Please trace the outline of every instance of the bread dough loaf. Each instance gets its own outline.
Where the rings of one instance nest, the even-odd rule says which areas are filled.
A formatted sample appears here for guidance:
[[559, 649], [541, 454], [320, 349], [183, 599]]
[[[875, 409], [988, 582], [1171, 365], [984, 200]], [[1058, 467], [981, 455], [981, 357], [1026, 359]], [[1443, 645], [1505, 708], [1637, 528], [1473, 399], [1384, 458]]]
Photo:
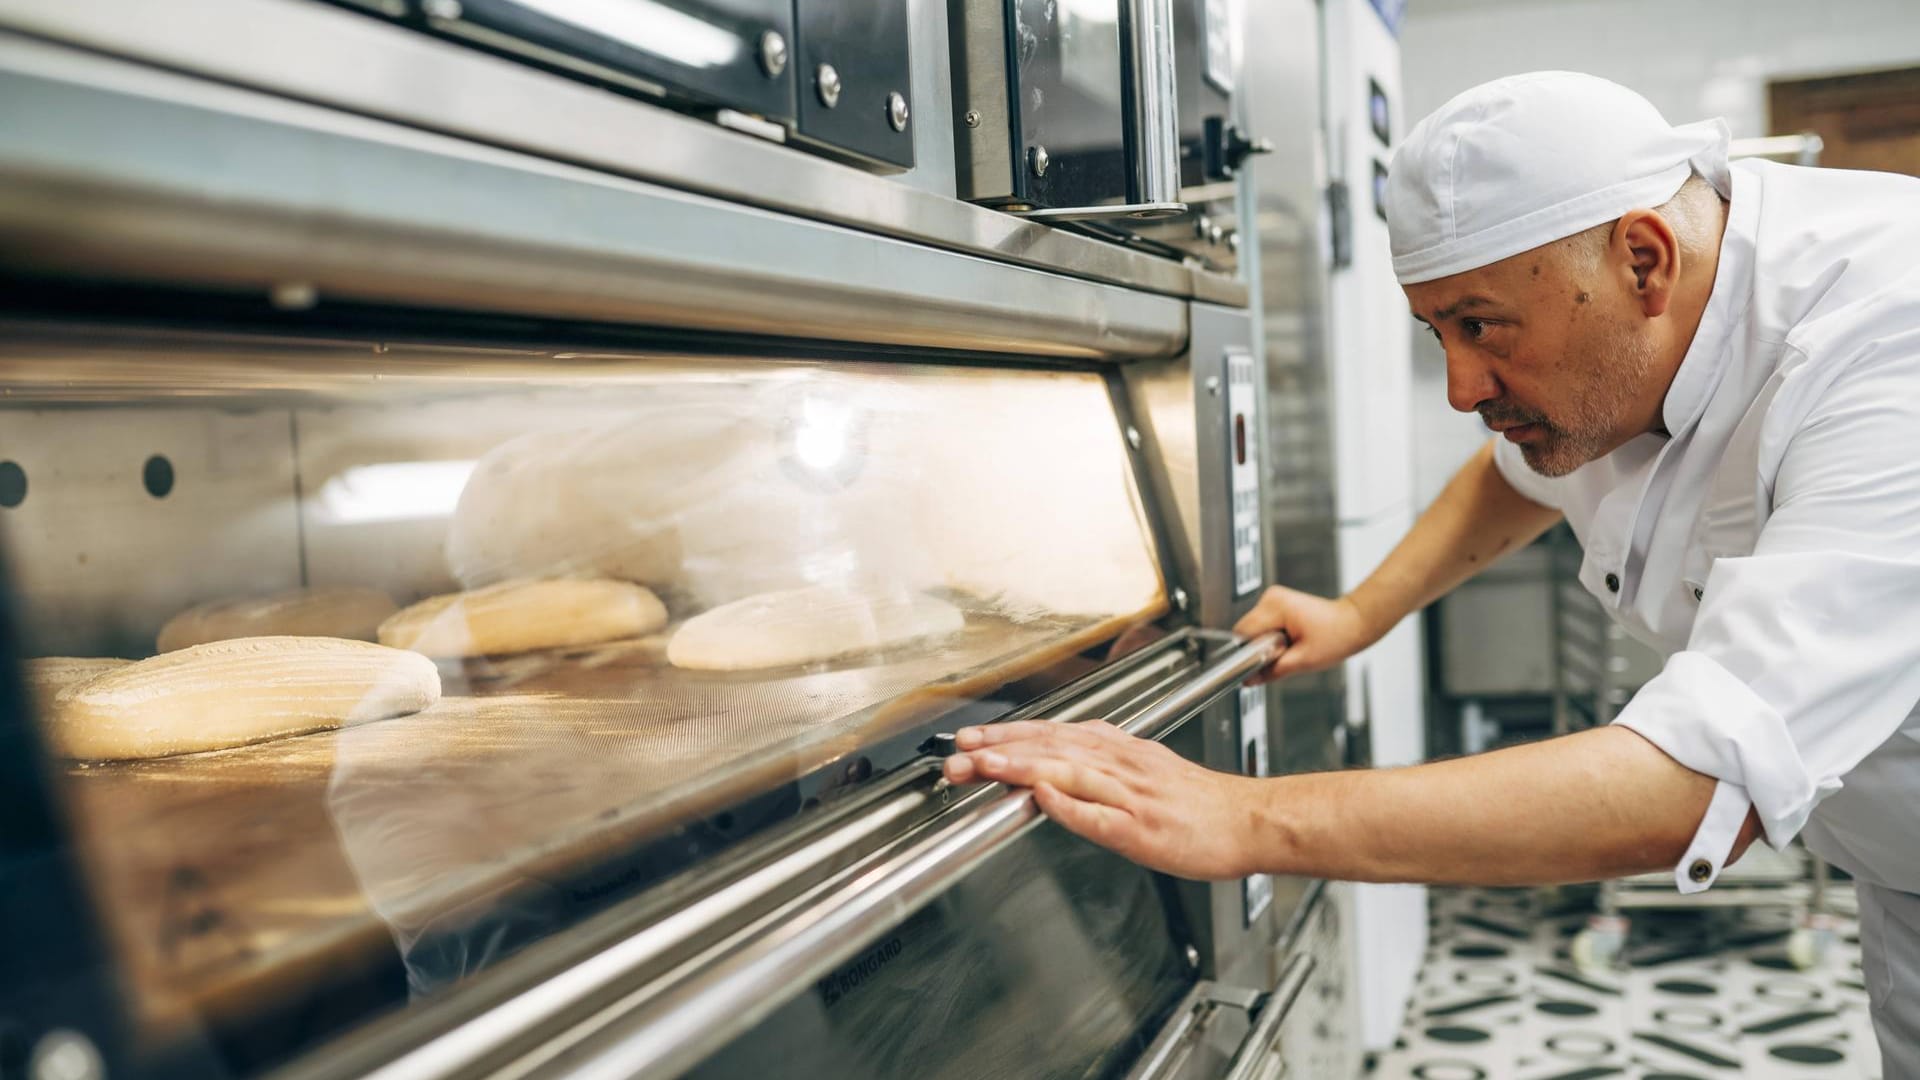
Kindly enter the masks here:
[[666, 608], [652, 592], [628, 581], [569, 579], [508, 582], [477, 590], [428, 598], [397, 613], [379, 625], [378, 639], [383, 644], [444, 658], [502, 655], [545, 649], [589, 645], [650, 634], [667, 624]]
[[80, 760], [141, 759], [220, 749], [415, 713], [439, 699], [440, 679], [433, 662], [417, 654], [364, 642], [330, 638], [281, 636], [229, 640], [190, 647], [112, 669], [57, 693], [45, 729], [53, 752]]
[[668, 642], [668, 660], [680, 668], [727, 671], [787, 666], [828, 660], [957, 633], [965, 622], [959, 609], [937, 598], [910, 592], [867, 592], [841, 587], [815, 586], [757, 595], [716, 607], [685, 622]]
[[373, 641], [378, 625], [398, 609], [388, 594], [373, 588], [337, 586], [293, 590], [266, 596], [227, 600], [200, 605], [176, 615], [161, 628], [157, 640], [158, 651], [166, 652], [214, 641], [257, 636], [311, 636]]
[[128, 666], [133, 661], [117, 658], [40, 657], [27, 659], [24, 664], [24, 672], [28, 693], [42, 714], [50, 710], [59, 692], [109, 671]]

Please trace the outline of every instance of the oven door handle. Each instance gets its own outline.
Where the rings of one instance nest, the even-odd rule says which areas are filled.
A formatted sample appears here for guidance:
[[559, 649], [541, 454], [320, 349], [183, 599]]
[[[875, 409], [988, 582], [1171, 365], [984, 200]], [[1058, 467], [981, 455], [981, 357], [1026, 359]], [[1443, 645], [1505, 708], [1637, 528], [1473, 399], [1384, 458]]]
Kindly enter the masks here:
[[[850, 880], [769, 929], [708, 963], [693, 965], [630, 1009], [564, 1050], [565, 1074], [596, 1077], [676, 1077], [769, 1015], [883, 933], [900, 924], [1038, 823], [1041, 815], [1029, 789], [1008, 789], [961, 810], [931, 833], [855, 873]], [[1239, 643], [1200, 669], [1190, 680], [1122, 725], [1128, 732], [1150, 740], [1164, 737], [1275, 657], [1285, 638], [1271, 634]]]
[[1266, 1080], [1283, 1074], [1267, 1069], [1279, 1041], [1280, 1030], [1314, 971], [1316, 959], [1310, 954], [1302, 953], [1294, 957], [1287, 965], [1278, 984], [1262, 1005], [1250, 1029], [1230, 1063], [1222, 1080]]

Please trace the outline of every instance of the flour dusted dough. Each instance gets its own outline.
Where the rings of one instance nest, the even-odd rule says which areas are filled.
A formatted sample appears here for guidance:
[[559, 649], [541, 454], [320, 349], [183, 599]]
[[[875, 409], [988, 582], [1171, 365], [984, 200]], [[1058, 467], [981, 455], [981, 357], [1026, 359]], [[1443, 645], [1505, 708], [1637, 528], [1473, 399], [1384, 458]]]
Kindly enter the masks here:
[[133, 661], [117, 658], [42, 657], [25, 660], [24, 671], [28, 693], [43, 713], [53, 708], [54, 699], [61, 691], [109, 671], [128, 666]]
[[204, 604], [179, 613], [161, 628], [157, 641], [158, 652], [166, 652], [214, 641], [256, 636], [314, 636], [373, 641], [378, 625], [398, 609], [392, 599], [380, 590], [360, 587], [339, 586], [292, 590], [266, 596], [241, 598]]
[[757, 595], [719, 606], [685, 622], [668, 643], [668, 661], [681, 668], [727, 671], [786, 666], [826, 660], [959, 632], [965, 622], [961, 611], [942, 600], [915, 593], [864, 592], [848, 588], [817, 586]]
[[440, 698], [440, 680], [433, 663], [420, 655], [364, 642], [328, 638], [279, 636], [230, 640], [198, 645], [109, 670], [57, 693], [45, 728], [54, 753], [81, 760], [139, 759], [221, 749], [419, 712]]
[[629, 582], [598, 579], [558, 579], [508, 582], [477, 590], [433, 597], [400, 611], [379, 625], [379, 642], [436, 657], [455, 658], [502, 655], [545, 649], [590, 645], [652, 633], [665, 625], [668, 617], [663, 603], [649, 590]]

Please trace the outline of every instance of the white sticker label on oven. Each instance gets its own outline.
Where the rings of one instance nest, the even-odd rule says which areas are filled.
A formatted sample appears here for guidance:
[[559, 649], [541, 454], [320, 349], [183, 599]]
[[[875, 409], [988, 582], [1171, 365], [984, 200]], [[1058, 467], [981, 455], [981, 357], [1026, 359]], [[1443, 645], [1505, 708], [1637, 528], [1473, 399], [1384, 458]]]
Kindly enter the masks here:
[[[1268, 735], [1266, 687], [1243, 687], [1238, 690], [1240, 772], [1249, 776], [1261, 777], [1269, 775]], [[1252, 925], [1269, 906], [1273, 893], [1273, 881], [1268, 875], [1252, 875], [1242, 881], [1245, 925]]]
[[1253, 356], [1247, 350], [1233, 349], [1226, 352], [1228, 425], [1234, 578], [1234, 595], [1241, 598], [1257, 590], [1263, 582], [1260, 518], [1259, 430], [1256, 411], [1258, 399]]
[[1205, 78], [1221, 92], [1229, 95], [1233, 92], [1232, 47], [1232, 0], [1206, 0], [1203, 13], [1206, 56]]

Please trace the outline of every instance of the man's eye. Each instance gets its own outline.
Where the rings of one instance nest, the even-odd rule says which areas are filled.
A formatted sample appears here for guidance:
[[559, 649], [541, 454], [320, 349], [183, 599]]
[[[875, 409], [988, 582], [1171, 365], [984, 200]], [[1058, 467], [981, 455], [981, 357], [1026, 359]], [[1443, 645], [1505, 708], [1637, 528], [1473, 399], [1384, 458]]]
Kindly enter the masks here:
[[1486, 333], [1487, 325], [1484, 321], [1471, 318], [1461, 320], [1463, 330], [1470, 340], [1478, 341], [1483, 339]]

